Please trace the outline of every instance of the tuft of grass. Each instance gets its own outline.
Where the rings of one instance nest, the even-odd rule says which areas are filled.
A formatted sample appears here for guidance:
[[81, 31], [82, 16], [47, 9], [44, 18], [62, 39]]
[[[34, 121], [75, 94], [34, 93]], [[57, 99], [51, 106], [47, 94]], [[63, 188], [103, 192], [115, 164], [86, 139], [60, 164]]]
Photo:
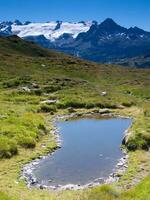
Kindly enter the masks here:
[[127, 148], [130, 150], [135, 150], [140, 149], [149, 150], [150, 144], [150, 127], [149, 122], [150, 118], [150, 103], [146, 102], [148, 103], [144, 103], [142, 112], [140, 112], [139, 116], [138, 116], [132, 126], [131, 131], [133, 131], [133, 133], [129, 138], [126, 144]]
[[17, 154], [18, 152], [18, 150], [17, 145], [15, 140], [12, 140], [6, 137], [7, 136], [1, 136], [0, 134], [0, 158], [11, 158], [12, 156]]
[[0, 157], [10, 157], [18, 153], [18, 146], [20, 146], [24, 148], [33, 148], [36, 146], [36, 142], [44, 135], [47, 134], [46, 124], [42, 115], [30, 112], [31, 113], [27, 112], [18, 116], [14, 116], [12, 115], [4, 119], [0, 122]]
[[120, 195], [121, 194], [117, 192], [112, 186], [108, 185], [102, 185], [104, 186], [97, 187], [93, 189], [90, 191], [89, 192], [86, 198], [84, 199], [89, 200], [101, 200], [99, 199], [106, 200], [119, 200]]
[[56, 112], [57, 111], [57, 107], [54, 105], [49, 105], [43, 104], [45, 105], [41, 105], [39, 110], [37, 111], [47, 113]]

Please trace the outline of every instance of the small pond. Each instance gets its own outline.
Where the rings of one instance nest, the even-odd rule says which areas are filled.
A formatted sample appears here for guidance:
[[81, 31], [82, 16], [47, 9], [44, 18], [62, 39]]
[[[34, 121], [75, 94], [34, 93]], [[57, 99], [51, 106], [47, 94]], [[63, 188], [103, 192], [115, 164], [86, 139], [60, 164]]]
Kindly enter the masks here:
[[57, 122], [56, 124], [59, 129], [60, 133], [60, 137], [62, 141], [62, 148], [56, 150], [54, 154], [42, 160], [36, 167], [33, 171], [33, 173], [36, 178], [40, 183], [51, 186], [61, 185], [63, 186], [68, 184], [83, 185], [93, 181], [98, 178], [107, 178], [113, 171], [118, 161], [123, 155], [120, 147], [124, 134], [125, 130], [128, 129], [131, 124], [131, 119], [118, 118], [104, 119], [98, 119], [85, 118], [81, 119], [77, 119], [69, 121]]

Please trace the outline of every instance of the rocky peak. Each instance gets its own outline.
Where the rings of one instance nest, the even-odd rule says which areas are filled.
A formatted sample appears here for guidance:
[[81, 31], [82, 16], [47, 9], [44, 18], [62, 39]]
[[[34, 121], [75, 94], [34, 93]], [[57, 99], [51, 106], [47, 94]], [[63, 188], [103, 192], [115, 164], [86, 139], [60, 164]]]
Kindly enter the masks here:
[[115, 22], [114, 21], [113, 19], [109, 18], [108, 18], [105, 20], [99, 25], [99, 29], [104, 32], [105, 31], [109, 33], [121, 32], [125, 32], [127, 29], [123, 27], [122, 27]]
[[16, 25], [23, 25], [19, 20], [15, 20], [13, 24]]
[[131, 27], [128, 29], [128, 33], [139, 35], [141, 35], [147, 33], [149, 33], [145, 31], [135, 26], [136, 27]]
[[113, 19], [109, 18], [105, 19], [101, 24], [101, 26], [105, 27], [107, 26], [111, 27], [109, 26], [118, 26], [118, 25]]
[[12, 32], [11, 33], [11, 28], [12, 22], [8, 21], [3, 21], [5, 22], [0, 23], [0, 35], [5, 36], [7, 36], [11, 34]]
[[10, 21], [5, 21], [0, 23], [0, 28], [3, 28], [7, 26], [11, 26], [13, 23]]
[[56, 21], [57, 24], [54, 30], [56, 30], [60, 29], [62, 22], [63, 21]]
[[92, 25], [98, 25], [98, 22], [94, 20], [92, 21]]

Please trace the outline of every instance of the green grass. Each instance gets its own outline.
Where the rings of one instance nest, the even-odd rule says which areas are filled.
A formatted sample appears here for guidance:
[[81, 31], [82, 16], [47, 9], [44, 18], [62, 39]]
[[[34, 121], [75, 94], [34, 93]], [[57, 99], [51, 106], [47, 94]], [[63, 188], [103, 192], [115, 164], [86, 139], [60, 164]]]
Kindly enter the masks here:
[[99, 187], [95, 188], [90, 191], [85, 199], [90, 200], [125, 200], [149, 200], [150, 198], [150, 176], [149, 176], [146, 178], [139, 184], [134, 188], [130, 190], [126, 191], [120, 191], [118, 192], [114, 187], [106, 185]]
[[[15, 36], [7, 38], [0, 37], [0, 134], [0, 192], [0, 199], [19, 200], [98, 200], [128, 200], [132, 199], [139, 200], [149, 200], [149, 190], [150, 178], [148, 177], [142, 181], [139, 185], [128, 191], [118, 190], [118, 186], [123, 188], [132, 183], [138, 174], [142, 174], [139, 167], [144, 164], [144, 170], [149, 173], [148, 165], [149, 159], [147, 155], [150, 142], [150, 127], [149, 123], [150, 119], [150, 69], [136, 69], [92, 63], [51, 51], [46, 50], [32, 43], [26, 42]], [[111, 186], [104, 186], [92, 189], [80, 191], [51, 192], [34, 189], [29, 191], [24, 182], [18, 179], [22, 165], [39, 156], [53, 151], [56, 147], [55, 137], [48, 133], [52, 128], [51, 121], [55, 114], [60, 114], [74, 112], [83, 113], [89, 111], [102, 109], [107, 107], [111, 113], [133, 117], [133, 124], [129, 131], [131, 132], [126, 143], [130, 156], [129, 168], [118, 184]], [[42, 104], [41, 101], [53, 99], [59, 100], [54, 105]], [[46, 144], [46, 148], [41, 148], [42, 144]], [[104, 97], [102, 94], [105, 90], [107, 94]]]
[[5, 194], [6, 193], [0, 192], [0, 200], [16, 200], [12, 198]]
[[0, 157], [10, 157], [18, 153], [18, 146], [20, 146], [26, 148], [34, 148], [36, 145], [36, 141], [37, 141], [44, 135], [42, 134], [47, 134], [46, 125], [44, 121], [44, 119], [41, 114], [37, 114], [30, 112], [25, 112], [18, 115], [15, 113], [11, 114], [11, 116], [8, 116], [0, 121]]
[[129, 191], [123, 192], [120, 197], [120, 199], [125, 200], [149, 200], [150, 198], [150, 176], [148, 176], [148, 177], [144, 179], [141, 183], [134, 188]]
[[[71, 199], [88, 200], [128, 200], [149, 200], [150, 198], [150, 177], [147, 177], [139, 184], [133, 189], [129, 190], [130, 191], [118, 192], [114, 187], [106, 185], [99, 187], [97, 187], [93, 189], [88, 191], [84, 191], [83, 193], [79, 193], [79, 195], [70, 195], [72, 194], [61, 195], [63, 199], [70, 197]], [[12, 198], [4, 193], [0, 192], [0, 200], [19, 200], [16, 198]], [[49, 195], [49, 198], [54, 200], [58, 197], [59, 200], [60, 193], [59, 195], [51, 197], [51, 195]], [[40, 194], [41, 198], [39, 197], [38, 199], [43, 199], [41, 200], [48, 199], [48, 198], [44, 197], [44, 195]], [[32, 197], [31, 198], [32, 200]]]
[[119, 192], [118, 192], [111, 186], [106, 185], [92, 189], [89, 193], [86, 198], [88, 200], [88, 199], [95, 200], [103, 199], [106, 200], [113, 200], [117, 199], [115, 200], [119, 199], [120, 195]]
[[148, 150], [150, 145], [150, 125], [149, 120], [150, 112], [150, 108], [148, 103], [145, 103], [143, 107], [143, 112], [140, 113], [140, 116], [137, 117], [135, 122], [132, 127], [131, 131], [132, 131], [135, 133], [131, 135], [127, 142], [127, 148], [130, 150], [143, 149]]

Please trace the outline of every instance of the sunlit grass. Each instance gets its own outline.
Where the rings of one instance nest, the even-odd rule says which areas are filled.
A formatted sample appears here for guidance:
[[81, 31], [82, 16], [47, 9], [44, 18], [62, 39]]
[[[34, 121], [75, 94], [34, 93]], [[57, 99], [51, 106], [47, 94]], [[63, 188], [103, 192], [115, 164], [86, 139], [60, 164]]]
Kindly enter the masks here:
[[[149, 174], [149, 158], [146, 152], [140, 149], [148, 149], [150, 142], [150, 127], [149, 123], [150, 119], [150, 78], [148, 69], [140, 70], [107, 65], [102, 65], [77, 59], [61, 54], [50, 52], [34, 45], [27, 44], [23, 41], [21, 42], [15, 37], [7, 42], [0, 38], [0, 130], [0, 200], [133, 200], [150, 200], [150, 178], [148, 177], [137, 186], [128, 191], [118, 190], [118, 187], [125, 187], [131, 183], [137, 175], [141, 173], [140, 166], [144, 166], [144, 170], [147, 170], [145, 174]], [[36, 189], [28, 190], [24, 182], [19, 180], [20, 171], [23, 164], [42, 155], [53, 151], [57, 146], [54, 135], [49, 134], [52, 128], [51, 119], [57, 114], [69, 113], [70, 110], [81, 112], [90, 111], [90, 109], [98, 110], [102, 108], [109, 108], [113, 113], [131, 117], [134, 121], [130, 130], [131, 134], [128, 141], [127, 146], [130, 151], [129, 168], [118, 184], [114, 186], [104, 186], [92, 189], [77, 191], [69, 191], [59, 192], [39, 190]], [[42, 100], [57, 99], [57, 103], [53, 105], [41, 104]], [[42, 148], [42, 144], [46, 144], [46, 148]], [[106, 95], [101, 95], [104, 91]], [[27, 88], [25, 91], [23, 87]]]

